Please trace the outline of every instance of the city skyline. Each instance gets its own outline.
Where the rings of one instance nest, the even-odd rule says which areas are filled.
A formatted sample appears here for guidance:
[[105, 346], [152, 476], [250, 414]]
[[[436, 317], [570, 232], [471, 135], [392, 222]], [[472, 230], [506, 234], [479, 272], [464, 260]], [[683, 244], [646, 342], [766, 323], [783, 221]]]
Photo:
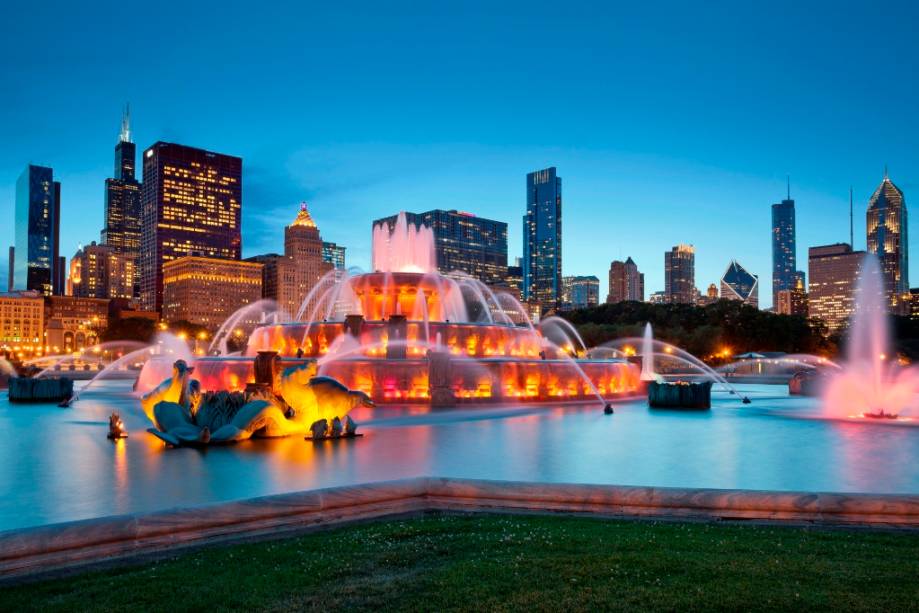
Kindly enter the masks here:
[[[306, 97], [306, 82], [282, 78], [262, 103], [248, 94], [214, 105], [225, 85], [195, 85], [194, 73], [178, 81], [182, 96], [159, 92], [144, 81], [145, 67], [183, 57], [184, 44], [123, 71], [125, 58], [107, 58], [97, 66], [72, 63], [85, 58], [84, 47], [57, 19], [55, 44], [71, 45], [77, 53], [60, 65], [61, 87], [81, 103], [33, 96], [39, 87], [27, 75], [60, 57], [24, 53], [20, 38], [34, 28], [40, 13], [15, 15], [24, 28], [1, 43], [11, 61], [11, 96], [0, 102], [0, 122], [11, 129], [0, 159], [0, 217], [11, 219], [15, 179], [28, 162], [52, 167], [63, 191], [61, 255], [69, 256], [98, 237], [103, 225], [103, 183], [111, 174], [111, 148], [116, 144], [122, 105], [132, 104], [133, 138], [139, 149], [163, 139], [244, 158], [243, 257], [276, 250], [286, 216], [277, 213], [307, 199], [326, 240], [348, 246], [349, 264], [369, 269], [370, 235], [355, 219], [373, 220], [400, 210], [459, 209], [508, 223], [508, 259], [522, 255], [520, 176], [553, 165], [566, 180], [563, 275], [598, 275], [604, 297], [608, 263], [630, 255], [645, 274], [648, 295], [664, 286], [659, 252], [683, 241], [696, 246], [696, 277], [700, 290], [720, 278], [726, 258], [738, 258], [770, 288], [769, 206], [785, 194], [785, 176], [790, 173], [797, 211], [797, 259], [801, 268], [809, 247], [848, 240], [848, 187], [855, 188], [855, 250], [865, 249], [864, 211], [887, 163], [892, 180], [910, 197], [917, 184], [916, 119], [908, 109], [916, 87], [909, 81], [880, 104], [858, 84], [910, 74], [917, 61], [904, 42], [914, 7], [901, 6], [881, 25], [872, 25], [868, 6], [839, 17], [815, 10], [771, 10], [729, 32], [718, 27], [738, 15], [696, 15], [695, 30], [720, 32], [739, 53], [736, 59], [721, 57], [717, 47], [687, 46], [687, 62], [665, 63], [663, 54], [691, 41], [677, 31], [679, 7], [655, 30], [644, 25], [643, 14], [620, 11], [621, 42], [604, 42], [587, 21], [572, 23], [561, 35], [569, 49], [502, 51], [474, 35], [490, 27], [511, 36], [505, 16], [493, 14], [481, 25], [474, 12], [456, 16], [471, 35], [438, 45], [430, 33], [417, 34], [432, 51], [423, 66], [452, 61], [452, 75], [438, 76], [416, 106], [421, 84], [397, 81], [385, 86], [369, 108], [353, 88], [337, 94], [332, 87], [344, 74], [366, 78], [365, 88], [394, 77], [393, 67], [416, 58], [409, 46], [385, 46], [368, 71], [359, 41], [379, 15], [344, 23], [341, 15], [319, 10], [309, 41], [284, 25], [267, 52], [279, 58], [273, 77], [313, 51], [345, 50], [344, 58], [316, 68]], [[521, 76], [549, 67], [557, 70], [567, 94], [581, 94], [582, 108], [557, 104], [558, 94], [520, 106], [512, 91], [521, 81], [499, 82], [526, 52]], [[828, 29], [874, 40], [868, 48], [850, 48], [843, 37], [818, 32], [808, 52], [775, 51], [818, 18]], [[603, 86], [575, 61], [589, 47], [571, 42], [584, 35], [610, 67]], [[238, 68], [244, 84], [262, 85], [264, 80], [247, 69], [246, 55], [258, 50], [234, 47], [225, 69]], [[681, 91], [680, 103], [646, 103], [662, 91], [646, 83], [645, 73]], [[458, 70], [470, 87], [457, 101], [448, 85]], [[546, 31], [551, 20], [535, 17], [521, 28], [528, 33]], [[495, 72], [473, 71], [485, 52], [497, 65]], [[553, 121], [553, 128], [528, 133], [540, 113]], [[138, 41], [162, 23], [137, 21]], [[385, 23], [400, 31], [406, 27], [396, 10]], [[642, 238], [651, 215], [657, 221], [653, 239]], [[103, 26], [84, 16], [89, 38]], [[192, 8], [191, 23], [204, 19], [205, 10]], [[757, 50], [756, 41], [767, 37], [772, 51]], [[126, 75], [110, 85], [101, 72]], [[620, 59], [614, 57], [619, 45], [633, 48]], [[771, 306], [770, 292], [762, 291], [762, 307]], [[605, 103], [583, 106], [584, 95]], [[640, 84], [643, 96], [623, 95]], [[8, 230], [1, 255], [14, 241]], [[6, 258], [0, 260], [0, 279], [6, 275]], [[677, 35], [658, 52], [655, 46]], [[701, 73], [692, 64], [711, 67]]]

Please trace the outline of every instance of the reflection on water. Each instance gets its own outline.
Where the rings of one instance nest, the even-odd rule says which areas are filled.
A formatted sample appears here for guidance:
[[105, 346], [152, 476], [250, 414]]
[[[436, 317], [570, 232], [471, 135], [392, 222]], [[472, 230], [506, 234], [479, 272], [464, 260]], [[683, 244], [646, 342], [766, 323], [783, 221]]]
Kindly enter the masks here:
[[[712, 412], [649, 411], [642, 399], [617, 404], [614, 416], [607, 416], [594, 404], [554, 407], [486, 407], [479, 409], [436, 410], [425, 407], [358, 409], [354, 414], [364, 438], [312, 443], [299, 437], [247, 441], [232, 446], [197, 449], [165, 449], [162, 442], [145, 432], [148, 424], [126, 382], [111, 381], [88, 393], [70, 410], [50, 405], [9, 405], [4, 395], [0, 400], [0, 530], [84, 518], [202, 504], [321, 487], [428, 475], [492, 479], [662, 486], [897, 493], [919, 493], [919, 428], [801, 418], [816, 414], [816, 400], [789, 396], [778, 386], [744, 386], [755, 403], [743, 406], [735, 395], [715, 394]], [[120, 411], [131, 437], [114, 443], [106, 439], [108, 414]]]

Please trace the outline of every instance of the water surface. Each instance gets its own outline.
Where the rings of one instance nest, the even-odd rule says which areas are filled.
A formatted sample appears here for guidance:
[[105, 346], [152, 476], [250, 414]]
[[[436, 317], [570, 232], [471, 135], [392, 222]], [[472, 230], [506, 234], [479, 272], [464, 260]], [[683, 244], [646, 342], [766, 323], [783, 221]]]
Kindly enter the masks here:
[[[297, 438], [252, 441], [202, 450], [165, 448], [162, 442], [145, 432], [149, 424], [129, 392], [130, 382], [111, 381], [94, 386], [69, 410], [50, 405], [11, 405], [0, 391], [0, 530], [123, 513], [144, 512], [322, 487], [427, 475], [487, 479], [687, 487], [919, 494], [919, 427], [810, 419], [818, 411], [815, 399], [788, 398], [785, 386], [740, 386], [754, 401], [743, 406], [737, 397], [717, 392], [712, 412], [651, 411], [643, 399], [616, 403], [616, 415], [606, 416], [597, 405], [440, 409], [416, 407], [358, 410], [354, 415], [366, 437], [316, 443]], [[115, 443], [106, 439], [108, 414], [114, 409], [122, 413], [131, 438]]]

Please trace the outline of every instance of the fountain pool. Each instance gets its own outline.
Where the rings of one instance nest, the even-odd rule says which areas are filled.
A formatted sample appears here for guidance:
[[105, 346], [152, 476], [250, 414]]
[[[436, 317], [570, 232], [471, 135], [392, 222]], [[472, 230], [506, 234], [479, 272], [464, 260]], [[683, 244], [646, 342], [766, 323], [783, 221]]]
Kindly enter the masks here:
[[[197, 449], [168, 449], [145, 429], [149, 426], [127, 381], [103, 380], [91, 386], [69, 410], [50, 405], [12, 406], [0, 392], [0, 431], [5, 437], [0, 454], [0, 530], [86, 518], [204, 504], [307, 489], [426, 475], [507, 480], [689, 487], [919, 494], [919, 431], [915, 423], [853, 422], [820, 419], [820, 399], [787, 396], [787, 386], [740, 385], [740, 393], [753, 397], [753, 405], [742, 405], [739, 396], [715, 391], [710, 413], [649, 412], [645, 398], [617, 401], [615, 415], [605, 416], [595, 402], [562, 405], [549, 403], [441, 409], [409, 404], [352, 411], [364, 438], [313, 443], [300, 437], [246, 441], [232, 446]], [[105, 438], [111, 411], [121, 413], [130, 437], [114, 443]]]

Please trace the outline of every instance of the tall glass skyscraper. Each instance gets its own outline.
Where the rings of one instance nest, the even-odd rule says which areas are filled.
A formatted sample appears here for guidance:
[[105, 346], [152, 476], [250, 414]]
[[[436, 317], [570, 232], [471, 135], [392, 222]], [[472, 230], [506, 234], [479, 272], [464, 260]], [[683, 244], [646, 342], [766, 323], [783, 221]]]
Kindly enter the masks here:
[[60, 281], [64, 271], [59, 270], [60, 192], [60, 183], [53, 181], [53, 169], [29, 164], [19, 178], [16, 185], [15, 223], [15, 256], [12, 288], [38, 291], [46, 295], [59, 294], [63, 289]]
[[891, 182], [885, 170], [885, 175], [881, 183], [870, 198], [867, 213], [867, 242], [868, 252], [877, 255], [883, 273], [888, 302], [892, 312], [902, 315], [909, 315], [910, 301], [908, 262], [907, 210], [903, 192]]
[[141, 304], [145, 310], [161, 310], [163, 302], [163, 267], [166, 262], [188, 255], [235, 260], [241, 259], [242, 158], [166, 142], [157, 142], [144, 152], [142, 198], [140, 270], [140, 288]]
[[772, 278], [772, 297], [774, 306], [778, 304], [778, 292], [784, 290], [793, 290], [796, 285], [796, 239], [795, 216], [795, 201], [790, 199], [790, 190], [788, 197], [779, 203], [772, 205], [772, 259], [773, 263]]
[[523, 222], [523, 300], [538, 303], [542, 311], [558, 308], [561, 291], [562, 275], [562, 179], [557, 176], [555, 166], [527, 174], [527, 207]]

